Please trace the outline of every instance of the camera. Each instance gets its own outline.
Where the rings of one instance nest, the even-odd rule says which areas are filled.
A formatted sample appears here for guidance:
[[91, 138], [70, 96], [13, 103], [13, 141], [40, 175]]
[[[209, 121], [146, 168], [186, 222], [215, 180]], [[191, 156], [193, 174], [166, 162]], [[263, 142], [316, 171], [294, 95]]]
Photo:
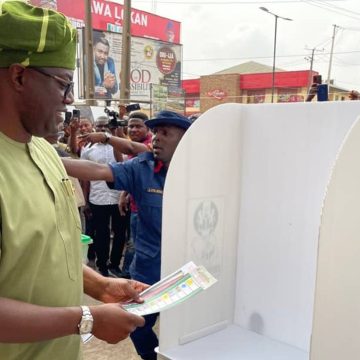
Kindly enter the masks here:
[[141, 109], [139, 104], [137, 103], [133, 104], [131, 104], [126, 106], [125, 109], [126, 107], [126, 112], [128, 113], [132, 111], [139, 110]]
[[110, 129], [115, 129], [118, 127], [128, 126], [127, 125], [127, 121], [125, 120], [119, 120], [119, 114], [115, 111], [105, 108], [104, 111], [108, 116], [109, 118], [109, 122], [108, 124]]
[[[110, 129], [114, 129], [118, 127], [124, 127], [128, 125], [128, 121], [126, 120], [120, 120], [119, 117], [119, 113], [115, 111], [111, 110], [106, 107], [105, 106], [104, 112], [108, 115], [109, 119], [109, 127]], [[126, 112], [129, 112], [140, 109], [140, 105], [138, 104], [131, 104], [126, 106]]]

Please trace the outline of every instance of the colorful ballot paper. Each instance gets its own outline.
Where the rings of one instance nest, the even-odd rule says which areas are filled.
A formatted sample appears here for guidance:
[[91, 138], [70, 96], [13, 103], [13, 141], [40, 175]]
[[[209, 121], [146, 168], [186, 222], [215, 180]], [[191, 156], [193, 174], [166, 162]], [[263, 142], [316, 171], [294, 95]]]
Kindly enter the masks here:
[[144, 300], [143, 304], [133, 303], [123, 304], [123, 308], [127, 311], [141, 316], [159, 312], [174, 306], [205, 290], [214, 284], [217, 280], [202, 266], [196, 266], [193, 262], [189, 262], [178, 270], [153, 285], [141, 293], [140, 295]]

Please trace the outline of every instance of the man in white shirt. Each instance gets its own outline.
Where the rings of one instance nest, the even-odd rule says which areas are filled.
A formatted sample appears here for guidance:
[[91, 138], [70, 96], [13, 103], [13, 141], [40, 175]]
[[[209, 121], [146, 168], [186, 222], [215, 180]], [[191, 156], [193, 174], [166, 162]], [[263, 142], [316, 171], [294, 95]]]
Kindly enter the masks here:
[[[89, 189], [88, 200], [92, 215], [92, 221], [95, 233], [94, 239], [94, 243], [97, 260], [96, 263], [100, 273], [104, 276], [109, 276], [122, 277], [123, 275], [119, 267], [122, 254], [126, 240], [124, 218], [120, 216], [118, 204], [120, 192], [115, 190], [110, 190], [105, 181], [91, 181]], [[91, 145], [89, 144], [84, 147], [81, 153], [81, 158], [104, 164], [112, 163], [121, 160], [121, 154], [114, 154], [114, 148], [105, 142]], [[110, 133], [108, 124], [109, 120], [106, 116], [101, 116], [95, 120], [96, 132]], [[114, 235], [111, 248], [110, 234], [112, 229]]]

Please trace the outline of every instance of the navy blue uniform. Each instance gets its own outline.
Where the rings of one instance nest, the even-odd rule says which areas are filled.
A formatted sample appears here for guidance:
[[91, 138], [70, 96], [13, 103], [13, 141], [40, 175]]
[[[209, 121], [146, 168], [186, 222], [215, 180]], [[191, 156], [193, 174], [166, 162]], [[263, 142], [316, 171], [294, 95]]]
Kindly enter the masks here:
[[[110, 164], [114, 178], [114, 189], [127, 191], [133, 196], [138, 208], [138, 218], [137, 233], [135, 241], [135, 253], [133, 261], [130, 268], [130, 274], [133, 279], [146, 283], [152, 284], [160, 280], [161, 240], [162, 205], [163, 191], [166, 174], [166, 169], [163, 167], [155, 166], [155, 161], [152, 153], [147, 152], [138, 155], [137, 157], [122, 163]], [[138, 329], [130, 335], [132, 339], [139, 355], [144, 359], [156, 359], [156, 355], [154, 349], [158, 344], [158, 340], [152, 328], [156, 320], [157, 314], [145, 316], [146, 323], [144, 327]]]

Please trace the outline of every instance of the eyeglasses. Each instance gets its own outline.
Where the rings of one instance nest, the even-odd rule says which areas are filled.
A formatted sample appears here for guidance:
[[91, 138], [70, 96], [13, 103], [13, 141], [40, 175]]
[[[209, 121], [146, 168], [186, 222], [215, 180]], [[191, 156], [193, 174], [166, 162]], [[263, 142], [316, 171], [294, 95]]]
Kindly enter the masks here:
[[31, 69], [37, 72], [46, 76], [54, 79], [60, 83], [64, 86], [65, 86], [64, 91], [64, 102], [66, 99], [69, 95], [73, 91], [74, 83], [73, 81], [68, 81], [60, 77], [49, 73], [39, 68], [33, 67], [29, 67], [29, 69]]

